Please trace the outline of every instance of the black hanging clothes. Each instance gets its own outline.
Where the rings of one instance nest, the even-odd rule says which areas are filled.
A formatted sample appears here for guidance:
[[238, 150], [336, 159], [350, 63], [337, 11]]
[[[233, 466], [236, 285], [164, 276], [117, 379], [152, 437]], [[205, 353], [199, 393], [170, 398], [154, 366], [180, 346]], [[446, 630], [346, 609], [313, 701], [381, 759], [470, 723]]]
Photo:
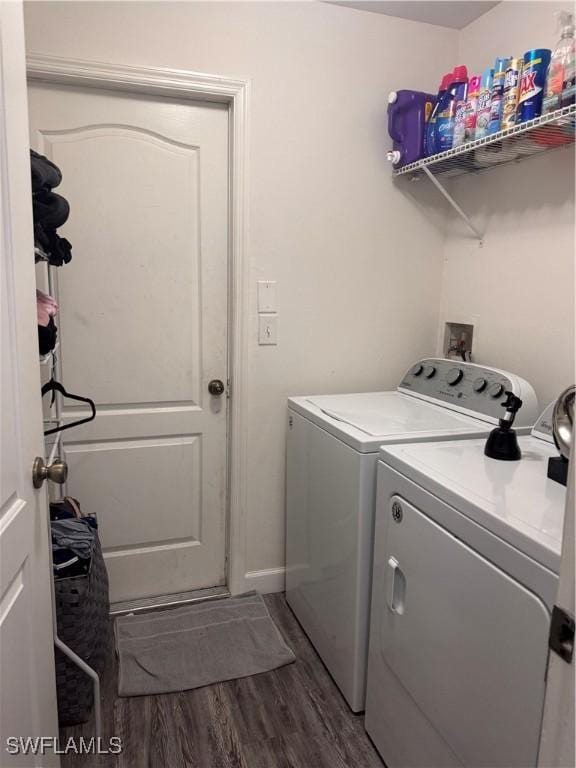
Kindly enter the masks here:
[[33, 194], [33, 209], [34, 219], [40, 222], [43, 228], [47, 230], [52, 229], [56, 229], [64, 224], [68, 220], [70, 208], [67, 200], [59, 194], [44, 189]]
[[34, 194], [44, 188], [50, 190], [56, 188], [61, 183], [62, 177], [61, 171], [56, 165], [46, 158], [33, 150], [30, 150], [31, 164], [32, 189]]
[[61, 183], [62, 175], [59, 168], [45, 157], [31, 150], [31, 173], [33, 197], [33, 211], [35, 244], [45, 255], [49, 263], [54, 266], [60, 266], [71, 261], [72, 255], [71, 243], [58, 235], [57, 229], [67, 221], [69, 214], [69, 204], [64, 197], [51, 191]]
[[52, 317], [51, 318], [46, 326], [38, 325], [39, 350], [41, 355], [46, 355], [54, 349], [57, 339], [57, 328]]
[[46, 230], [41, 223], [34, 221], [34, 228], [35, 244], [40, 247], [46, 255], [48, 263], [54, 266], [60, 266], [71, 261], [72, 255], [71, 251], [72, 247], [69, 241], [65, 238], [59, 236], [54, 228]]

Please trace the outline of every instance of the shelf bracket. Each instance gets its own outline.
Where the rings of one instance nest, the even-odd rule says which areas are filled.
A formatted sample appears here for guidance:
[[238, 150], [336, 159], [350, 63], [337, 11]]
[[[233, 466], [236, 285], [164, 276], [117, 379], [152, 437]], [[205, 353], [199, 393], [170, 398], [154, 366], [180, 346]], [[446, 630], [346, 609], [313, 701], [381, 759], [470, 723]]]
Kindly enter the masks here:
[[423, 165], [422, 170], [438, 190], [444, 197], [458, 215], [466, 224], [478, 240], [481, 247], [483, 244], [483, 235], [474, 225], [467, 214], [463, 210], [438, 180], [431, 172], [428, 167], [424, 166]]

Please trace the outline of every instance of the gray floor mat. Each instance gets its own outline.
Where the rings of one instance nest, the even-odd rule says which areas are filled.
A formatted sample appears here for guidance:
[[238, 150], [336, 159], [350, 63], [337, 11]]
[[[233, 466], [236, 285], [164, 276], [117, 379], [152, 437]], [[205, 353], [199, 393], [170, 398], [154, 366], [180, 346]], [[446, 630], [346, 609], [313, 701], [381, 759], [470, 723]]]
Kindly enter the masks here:
[[272, 620], [260, 594], [251, 594], [151, 613], [120, 616], [115, 620], [115, 639], [119, 665], [118, 683], [120, 696], [133, 696], [173, 692], [191, 689], [219, 682], [266, 672], [294, 661], [295, 657]]

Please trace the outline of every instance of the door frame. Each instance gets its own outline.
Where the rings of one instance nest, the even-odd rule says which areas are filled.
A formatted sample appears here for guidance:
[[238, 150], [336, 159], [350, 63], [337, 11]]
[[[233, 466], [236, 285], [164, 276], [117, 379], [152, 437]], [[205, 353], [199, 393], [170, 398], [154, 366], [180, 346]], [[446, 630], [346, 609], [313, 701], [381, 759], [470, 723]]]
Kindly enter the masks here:
[[228, 105], [229, 123], [229, 139], [228, 290], [229, 302], [228, 319], [229, 335], [228, 362], [230, 401], [227, 455], [228, 467], [226, 546], [226, 581], [231, 594], [241, 594], [245, 589], [247, 467], [248, 357], [247, 317], [248, 307], [247, 208], [248, 204], [248, 128], [250, 81], [235, 78], [164, 68], [137, 67], [77, 59], [46, 56], [32, 53], [27, 56], [28, 81], [78, 86], [170, 97], [179, 99], [222, 103]]

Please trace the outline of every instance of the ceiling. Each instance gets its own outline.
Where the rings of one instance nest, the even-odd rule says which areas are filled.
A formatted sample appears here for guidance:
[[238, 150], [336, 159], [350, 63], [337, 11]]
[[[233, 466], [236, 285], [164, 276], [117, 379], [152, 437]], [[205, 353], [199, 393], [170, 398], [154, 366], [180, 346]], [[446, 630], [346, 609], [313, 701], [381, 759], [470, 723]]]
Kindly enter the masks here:
[[344, 0], [328, 0], [333, 4], [341, 5], [360, 10], [383, 14], [410, 20], [458, 29], [460, 30], [498, 4], [487, 0], [423, 0], [400, 0], [388, 2], [382, 2], [378, 0], [367, 0], [363, 2], [359, 2]]

